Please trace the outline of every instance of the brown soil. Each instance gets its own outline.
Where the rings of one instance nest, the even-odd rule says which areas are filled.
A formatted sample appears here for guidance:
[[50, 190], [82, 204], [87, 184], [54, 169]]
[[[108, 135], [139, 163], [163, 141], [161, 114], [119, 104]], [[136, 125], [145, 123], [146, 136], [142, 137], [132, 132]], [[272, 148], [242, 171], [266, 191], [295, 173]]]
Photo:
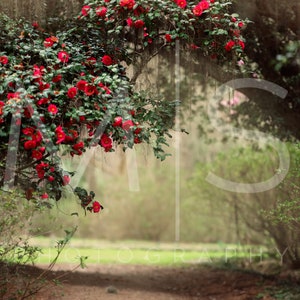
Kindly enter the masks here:
[[[249, 272], [218, 269], [208, 266], [198, 265], [179, 268], [150, 266], [116, 265], [89, 265], [88, 268], [77, 270], [73, 272], [67, 272], [73, 267], [68, 265], [58, 265], [53, 272], [47, 275], [52, 279], [59, 279], [60, 285], [49, 284], [36, 295], [28, 299], [47, 300], [57, 299], [70, 300], [86, 300], [95, 299], [114, 300], [123, 299], [140, 300], [197, 299], [202, 300], [206, 299], [211, 300], [248, 300], [256, 299], [257, 294], [265, 294], [260, 299], [268, 300], [273, 299], [267, 292], [268, 288], [276, 287], [276, 280], [272, 278]], [[32, 277], [36, 277], [40, 273], [42, 269], [32, 268], [31, 266], [30, 271]]]

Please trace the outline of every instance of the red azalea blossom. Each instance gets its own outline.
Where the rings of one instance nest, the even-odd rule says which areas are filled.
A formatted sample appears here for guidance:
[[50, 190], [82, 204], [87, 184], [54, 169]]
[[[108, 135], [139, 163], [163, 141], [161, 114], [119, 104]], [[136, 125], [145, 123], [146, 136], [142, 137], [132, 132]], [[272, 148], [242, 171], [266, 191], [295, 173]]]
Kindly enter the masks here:
[[142, 142], [138, 137], [134, 137], [134, 143], [137, 144], [141, 143]]
[[62, 76], [63, 75], [59, 74], [57, 75], [52, 78], [52, 82], [55, 83], [60, 82], [62, 78]]
[[58, 38], [54, 36], [53, 36], [46, 38], [44, 41], [44, 46], [47, 47], [52, 47], [54, 43], [57, 43], [58, 42]]
[[143, 28], [145, 24], [143, 20], [136, 20], [134, 23], [134, 27], [137, 28]]
[[25, 136], [26, 135], [30, 136], [34, 134], [35, 129], [31, 127], [27, 127], [23, 129], [22, 128], [22, 132]]
[[43, 158], [43, 154], [38, 150], [32, 150], [32, 155], [31, 155], [33, 159], [39, 160]]
[[8, 92], [7, 97], [8, 101], [10, 99], [20, 99], [20, 93], [18, 92], [14, 93], [9, 93]]
[[197, 5], [192, 9], [194, 10], [192, 10], [194, 15], [199, 17], [200, 16], [201, 16], [203, 12], [203, 9], [199, 4]]
[[50, 84], [48, 83], [46, 83], [40, 82], [39, 87], [40, 92], [44, 92], [43, 91], [50, 88]]
[[244, 51], [245, 45], [246, 44], [242, 41], [240, 39], [237, 43]]
[[72, 87], [68, 89], [67, 96], [71, 99], [73, 99], [77, 94], [77, 89], [76, 87]]
[[24, 143], [24, 147], [27, 151], [28, 150], [36, 148], [37, 144], [36, 141], [32, 140], [29, 140]]
[[2, 101], [0, 101], [0, 115], [4, 114], [3, 113], [3, 108], [5, 105], [6, 104]]
[[86, 85], [85, 86], [84, 92], [87, 96], [91, 96], [95, 94], [96, 92], [97, 91], [95, 86], [88, 84]]
[[56, 136], [57, 139], [56, 144], [59, 144], [65, 141], [66, 134], [64, 132], [62, 128], [62, 126], [58, 126], [55, 130]]
[[114, 118], [114, 123], [111, 125], [114, 127], [118, 127], [122, 126], [122, 117], [120, 116], [118, 116]]
[[58, 111], [58, 109], [56, 105], [54, 104], [50, 104], [48, 107], [48, 112], [54, 115], [56, 115]]
[[135, 1], [133, 0], [120, 0], [120, 6], [128, 9], [133, 9], [134, 5], [135, 5]]
[[106, 86], [102, 83], [101, 82], [97, 85], [100, 87], [107, 93], [105, 94], [111, 94], [111, 90]]
[[46, 38], [44, 41], [44, 46], [47, 47], [52, 47], [54, 43], [51, 38]]
[[126, 21], [127, 25], [130, 27], [134, 26], [133, 25], [133, 21], [132, 18], [128, 18]]
[[210, 3], [208, 1], [204, 0], [202, 1], [198, 4], [203, 10], [206, 10], [210, 7]]
[[50, 196], [46, 193], [42, 194], [40, 197], [43, 199], [48, 199], [49, 197]]
[[51, 175], [49, 175], [47, 179], [48, 179], [49, 182], [53, 182], [55, 179], [55, 177]]
[[123, 122], [122, 127], [125, 131], [129, 131], [131, 128], [132, 126], [133, 128], [134, 124], [132, 120], [127, 120]]
[[79, 80], [77, 84], [76, 85], [77, 89], [83, 91], [85, 91], [85, 88], [88, 83], [87, 81], [83, 80]]
[[101, 146], [106, 150], [104, 151], [109, 151], [112, 147], [112, 142], [113, 142], [111, 137], [110, 137], [106, 134], [105, 133], [101, 136], [100, 141], [101, 142], [99, 142]]
[[176, 0], [176, 4], [180, 7], [184, 9], [185, 8], [187, 4], [186, 0]]
[[6, 56], [0, 56], [0, 63], [4, 65], [6, 65], [8, 62], [8, 57]]
[[102, 7], [100, 6], [96, 8], [96, 14], [100, 17], [104, 18], [105, 17], [107, 12], [107, 8], [102, 6]]
[[33, 139], [37, 144], [38, 145], [40, 144], [43, 138], [43, 137], [40, 131], [38, 130], [36, 130], [31, 137], [32, 137], [32, 141]]
[[103, 59], [101, 60], [103, 64], [107, 66], [112, 65], [113, 61], [111, 57], [109, 55], [105, 55], [101, 58]]
[[165, 34], [165, 38], [167, 42], [171, 42], [172, 40], [172, 38], [170, 34]]
[[96, 213], [100, 212], [102, 208], [102, 207], [98, 201], [94, 201], [93, 204], [93, 212]]
[[83, 16], [87, 16], [89, 12], [91, 7], [89, 5], [85, 5], [84, 7], [83, 5], [81, 12]]
[[42, 98], [37, 101], [37, 105], [41, 105], [46, 104], [51, 100], [48, 98]]
[[33, 21], [35, 22], [32, 22], [32, 26], [35, 28], [38, 28], [39, 26], [38, 22], [37, 21]]
[[78, 150], [80, 150], [84, 148], [84, 143], [85, 142], [81, 141], [76, 144], [72, 146], [73, 149], [77, 151]]
[[69, 61], [69, 57], [70, 57], [68, 53], [65, 51], [60, 51], [58, 54], [58, 59], [63, 63], [67, 63]]
[[238, 25], [238, 27], [242, 28], [244, 25], [244, 23], [243, 22], [239, 22]]
[[63, 183], [64, 186], [68, 185], [70, 183], [70, 179], [71, 180], [69, 175], [64, 175], [62, 179]]
[[236, 43], [232, 40], [231, 40], [227, 42], [225, 46], [225, 50], [228, 52], [230, 52], [235, 44]]
[[40, 79], [43, 75], [43, 74], [45, 71], [45, 67], [43, 66], [34, 65], [33, 68], [33, 77], [37, 79]]

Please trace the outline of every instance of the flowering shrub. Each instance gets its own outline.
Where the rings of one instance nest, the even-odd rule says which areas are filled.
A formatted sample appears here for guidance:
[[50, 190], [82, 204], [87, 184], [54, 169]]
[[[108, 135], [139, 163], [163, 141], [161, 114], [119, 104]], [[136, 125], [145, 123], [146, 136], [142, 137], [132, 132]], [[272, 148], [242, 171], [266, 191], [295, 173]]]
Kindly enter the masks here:
[[[155, 156], [163, 160], [166, 155], [162, 148], [169, 130], [172, 126], [176, 102], [150, 98], [146, 94], [135, 92], [133, 82], [127, 77], [124, 63], [135, 64], [146, 61], [164, 47], [172, 47], [178, 39], [186, 49], [198, 50], [221, 61], [235, 55], [240, 56], [245, 45], [239, 30], [244, 26], [243, 22], [227, 12], [228, 2], [207, 1], [203, 0], [199, 2], [180, 0], [172, 1], [92, 0], [85, 3], [78, 18], [63, 30], [51, 34], [44, 31], [37, 23], [29, 24], [23, 21], [14, 22], [3, 16], [0, 21], [2, 31], [0, 37], [0, 135], [2, 152], [0, 168], [2, 184], [17, 185], [25, 191], [27, 199], [38, 198], [44, 199], [53, 198], [57, 200], [61, 198], [63, 187], [71, 184], [72, 173], [62, 169], [60, 162], [62, 154], [81, 155], [87, 148], [100, 146], [106, 152], [112, 152], [117, 145], [121, 145], [125, 149], [140, 143], [152, 144]], [[98, 201], [94, 201], [94, 193], [77, 187], [73, 190], [79, 198], [84, 209], [95, 212], [101, 211], [102, 207]]]

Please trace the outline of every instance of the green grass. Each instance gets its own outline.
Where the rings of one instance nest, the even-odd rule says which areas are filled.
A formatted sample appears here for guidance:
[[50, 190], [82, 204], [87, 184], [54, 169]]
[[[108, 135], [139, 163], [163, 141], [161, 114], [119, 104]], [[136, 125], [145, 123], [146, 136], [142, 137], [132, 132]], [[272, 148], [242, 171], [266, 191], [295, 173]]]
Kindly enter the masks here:
[[[213, 262], [221, 261], [226, 262], [239, 258], [250, 259], [248, 250], [235, 245], [213, 244], [190, 244], [160, 243], [144, 241], [124, 241], [114, 242], [94, 240], [90, 240], [72, 239], [69, 245], [63, 251], [57, 261], [57, 263], [64, 263], [75, 264], [80, 262], [79, 257], [87, 257], [86, 264], [126, 264], [159, 265], [166, 266], [190, 264], [194, 263]], [[41, 247], [42, 253], [37, 258], [36, 263], [43, 264], [49, 264], [53, 260], [57, 253], [55, 247], [56, 242], [47, 238], [35, 238], [30, 243]]]

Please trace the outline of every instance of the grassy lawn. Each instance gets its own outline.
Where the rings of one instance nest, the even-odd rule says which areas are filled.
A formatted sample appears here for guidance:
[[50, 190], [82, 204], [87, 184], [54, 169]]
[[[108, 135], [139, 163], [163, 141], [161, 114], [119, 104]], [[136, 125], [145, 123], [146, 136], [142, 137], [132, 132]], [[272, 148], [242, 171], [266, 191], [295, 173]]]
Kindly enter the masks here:
[[[262, 249], [257, 247], [255, 248], [241, 248], [236, 245], [212, 244], [186, 244], [164, 243], [159, 243], [143, 241], [125, 241], [113, 242], [94, 240], [90, 240], [72, 239], [69, 245], [63, 251], [58, 259], [57, 263], [67, 263], [74, 264], [79, 262], [79, 257], [87, 257], [86, 263], [113, 264], [132, 264], [155, 265], [179, 265], [195, 263], [223, 261], [228, 262], [237, 258], [252, 259], [256, 258], [263, 254]], [[35, 263], [44, 264], [49, 264], [56, 255], [55, 241], [48, 238], [34, 238], [30, 243], [38, 246], [42, 249], [42, 253], [38, 257]]]

